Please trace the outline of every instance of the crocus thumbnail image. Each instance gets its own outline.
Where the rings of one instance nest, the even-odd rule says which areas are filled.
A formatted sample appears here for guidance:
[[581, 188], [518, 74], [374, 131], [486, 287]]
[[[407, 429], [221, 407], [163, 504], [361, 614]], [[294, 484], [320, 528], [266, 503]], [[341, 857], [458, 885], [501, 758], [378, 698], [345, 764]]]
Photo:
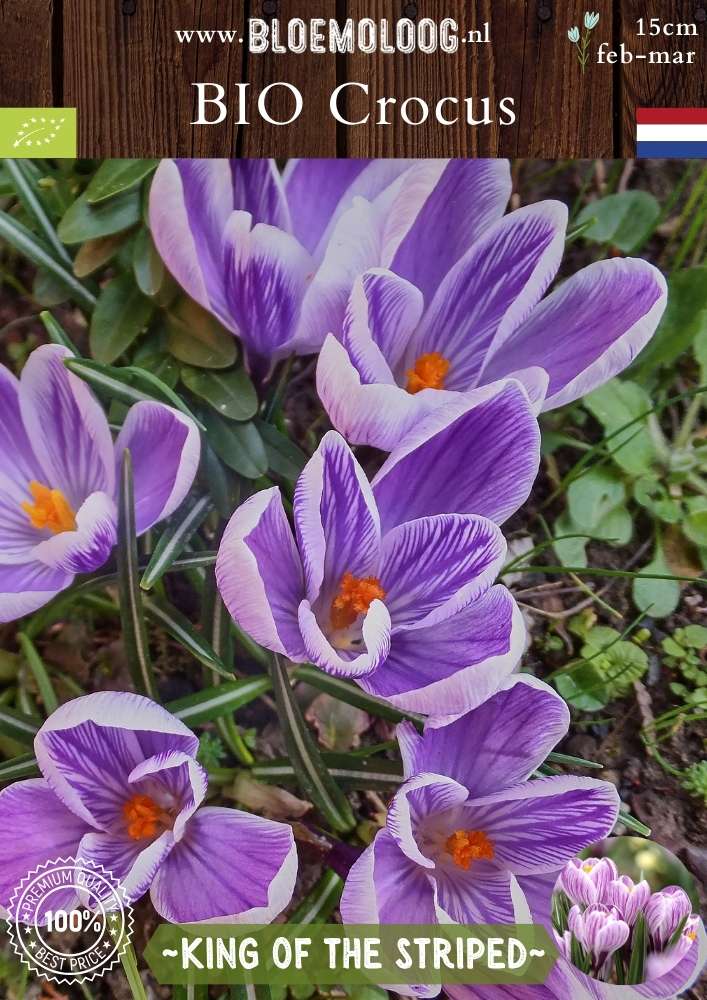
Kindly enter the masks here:
[[[204, 806], [208, 775], [196, 760], [199, 739], [168, 711], [145, 697], [125, 692], [101, 692], [80, 697], [59, 707], [38, 731], [33, 748], [43, 777], [18, 782], [0, 791], [0, 828], [13, 834], [0, 840], [0, 906], [7, 908], [14, 890], [32, 869], [58, 857], [76, 857], [102, 866], [119, 880], [132, 903], [149, 891], [153, 906], [162, 917], [171, 922], [210, 921], [268, 923], [286, 907], [292, 896], [298, 865], [292, 827], [235, 809]], [[68, 892], [63, 907], [72, 909], [79, 902]]]
[[503, 203], [496, 201], [495, 219], [441, 278], [431, 299], [406, 276], [389, 269], [371, 269], [356, 280], [341, 331], [331, 330], [318, 359], [317, 390], [334, 426], [353, 444], [368, 444], [390, 451], [419, 420], [454, 395], [479, 393], [488, 384], [509, 376], [522, 381], [536, 409], [550, 410], [576, 400], [622, 371], [643, 348], [656, 330], [667, 303], [667, 283], [658, 269], [642, 259], [623, 258], [598, 261], [575, 273], [543, 298], [558, 271], [566, 239], [567, 208], [557, 201], [544, 201], [503, 215]]
[[123, 453], [129, 449], [133, 466], [136, 530], [139, 535], [174, 511], [190, 491], [199, 464], [200, 438], [194, 422], [184, 414], [158, 402], [142, 401], [132, 406], [114, 443], [104, 410], [85, 384], [63, 364], [72, 354], [61, 346], [48, 345], [37, 348], [29, 357], [19, 380], [3, 365], [0, 371], [0, 622], [12, 621], [38, 609], [71, 584], [77, 574], [95, 571], [109, 559], [117, 538], [117, 486]]
[[[540, 897], [549, 907], [548, 885], [553, 886], [560, 868], [576, 855], [579, 843], [588, 847], [614, 828], [620, 800], [612, 783], [570, 775], [529, 780], [569, 727], [569, 712], [564, 702], [544, 683], [526, 676], [508, 679], [496, 693], [477, 708], [421, 735], [407, 722], [397, 728], [406, 779], [390, 805], [386, 824], [349, 872], [341, 903], [341, 914], [346, 923], [500, 923], [531, 922]], [[418, 987], [416, 994], [434, 997], [440, 987]]]
[[[277, 487], [256, 493], [237, 509], [226, 528], [217, 556], [216, 579], [225, 604], [237, 624], [261, 645], [296, 662], [312, 662], [327, 672], [357, 681], [365, 690], [404, 708], [440, 716], [457, 714], [482, 702], [516, 666], [524, 649], [525, 627], [519, 610], [507, 588], [494, 582], [505, 560], [506, 544], [497, 524], [533, 477], [537, 454], [537, 427], [521, 387], [510, 382], [482, 405], [455, 413], [449, 423], [420, 429], [414, 447], [390, 458], [371, 485], [343, 438], [329, 431], [299, 477], [294, 498], [294, 537]], [[451, 460], [466, 446], [469, 475], [447, 480], [433, 462], [444, 451], [447, 442]], [[468, 461], [481, 427], [500, 435], [483, 442], [492, 457], [505, 445], [506, 453], [495, 467]], [[515, 454], [523, 449], [526, 473], [506, 490], [503, 484], [513, 479]], [[485, 468], [493, 479], [475, 487]], [[415, 490], [418, 477], [425, 484]]]
[[269, 375], [276, 361], [288, 355], [317, 352], [329, 332], [340, 332], [348, 296], [356, 278], [370, 267], [390, 267], [430, 292], [442, 278], [443, 269], [450, 267], [506, 206], [511, 188], [509, 163], [502, 160], [292, 160], [281, 176], [273, 160], [166, 160], [159, 165], [151, 190], [150, 225], [157, 248], [174, 277], [191, 296], [241, 339], [250, 373], [259, 380]]

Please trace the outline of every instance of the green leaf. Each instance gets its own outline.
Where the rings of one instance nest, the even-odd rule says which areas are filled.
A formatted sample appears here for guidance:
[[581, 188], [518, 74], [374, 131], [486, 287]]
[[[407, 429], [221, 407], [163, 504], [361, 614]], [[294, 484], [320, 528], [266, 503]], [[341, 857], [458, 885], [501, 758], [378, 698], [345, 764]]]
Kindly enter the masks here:
[[78, 351], [70, 337], [51, 313], [47, 311], [43, 311], [40, 315], [40, 318], [52, 343], [57, 344], [66, 348], [76, 356], [80, 356]]
[[237, 351], [236, 338], [228, 331], [209, 313], [191, 299], [181, 298], [167, 315], [167, 348], [180, 362], [200, 368], [219, 369], [231, 367], [236, 362]]
[[84, 278], [94, 273], [112, 260], [128, 237], [127, 232], [85, 241], [79, 248], [73, 262], [73, 272], [79, 278]]
[[[632, 591], [634, 603], [638, 609], [654, 618], [664, 618], [671, 614], [676, 608], [679, 602], [680, 594], [680, 587], [678, 582], [674, 580], [637, 579], [633, 583]], [[658, 544], [653, 560], [641, 569], [640, 573], [670, 574], [671, 571], [663, 552], [662, 546]]]
[[271, 687], [270, 679], [264, 675], [241, 680], [230, 680], [216, 686], [207, 688], [187, 697], [169, 703], [165, 707], [188, 726], [193, 727], [231, 714], [269, 691]]
[[623, 483], [613, 471], [600, 465], [591, 469], [585, 474], [571, 483], [567, 491], [568, 506], [571, 519], [580, 529], [596, 535], [606, 517], [618, 507], [624, 504], [626, 493]]
[[45, 241], [58, 262], [70, 268], [72, 264], [71, 258], [58, 236], [53, 223], [50, 219], [42, 202], [35, 188], [36, 183], [28, 171], [28, 166], [25, 161], [16, 159], [6, 159], [4, 162], [5, 168], [11, 179], [17, 195], [24, 209], [32, 219], [38, 231]]
[[333, 870], [326, 870], [310, 890], [294, 912], [288, 918], [288, 923], [305, 924], [324, 923], [336, 908], [339, 902], [343, 889], [344, 881]]
[[109, 401], [116, 399], [129, 405], [144, 400], [156, 400], [174, 407], [191, 418], [201, 430], [205, 430], [204, 425], [189, 409], [179, 396], [151, 372], [133, 366], [117, 367], [106, 366], [98, 362], [80, 358], [70, 358], [63, 361], [67, 368], [86, 381], [103, 397]]
[[4, 705], [0, 705], [0, 734], [10, 738], [23, 745], [32, 746], [36, 734], [42, 723], [42, 720], [33, 715], [27, 715], [14, 711]]
[[242, 424], [225, 420], [217, 415], [213, 410], [204, 410], [202, 414], [203, 422], [206, 427], [207, 439], [220, 459], [229, 467], [247, 479], [258, 479], [268, 471], [268, 459], [264, 444], [254, 423], [250, 422]]
[[682, 629], [682, 638], [685, 645], [691, 648], [700, 650], [707, 647], [707, 628], [699, 625], [688, 625]]
[[624, 253], [629, 253], [642, 244], [652, 233], [661, 215], [660, 205], [654, 196], [644, 191], [629, 191], [610, 195], [588, 204], [580, 213], [576, 220], [577, 227], [591, 221], [584, 233], [584, 238], [602, 244], [611, 244]]
[[685, 518], [683, 525], [683, 531], [687, 538], [698, 546], [707, 546], [707, 509], [690, 512]]
[[130, 275], [123, 275], [109, 282], [101, 291], [92, 317], [90, 335], [90, 348], [94, 359], [104, 364], [110, 364], [120, 357], [147, 326], [153, 313], [153, 303], [143, 295]]
[[166, 601], [156, 597], [149, 597], [145, 595], [141, 598], [145, 613], [168, 632], [185, 650], [210, 669], [222, 676], [232, 679], [233, 674], [216, 654], [211, 646], [184, 615]]
[[295, 697], [283, 662], [277, 654], [272, 655], [272, 683], [289, 758], [297, 775], [298, 783], [306, 797], [315, 804], [335, 832], [346, 833], [355, 827], [355, 819], [348, 801], [333, 777], [329, 774], [321, 754], [306, 725], [299, 705]]
[[58, 708], [59, 703], [46, 667], [31, 639], [24, 632], [17, 632], [17, 638], [21, 650], [36, 682], [46, 713], [50, 714]]
[[639, 912], [635, 923], [631, 940], [632, 944], [631, 955], [626, 980], [627, 985], [635, 985], [645, 982], [645, 965], [648, 943], [648, 933], [646, 921], [643, 912]]
[[605, 685], [603, 676], [595, 663], [589, 662], [584, 662], [559, 673], [552, 679], [559, 694], [570, 704], [584, 711], [596, 711], [602, 709], [611, 698]]
[[639, 357], [632, 370], [642, 381], [651, 377], [659, 367], [671, 364], [693, 344], [707, 328], [707, 267], [701, 266], [674, 272], [668, 280], [668, 302], [666, 310], [655, 334]]
[[44, 308], [55, 306], [65, 302], [71, 296], [63, 281], [52, 273], [42, 268], [37, 268], [32, 285], [32, 296], [36, 303]]
[[226, 372], [217, 372], [184, 366], [181, 377], [184, 385], [192, 392], [205, 401], [222, 416], [235, 421], [246, 421], [254, 416], [258, 408], [258, 397], [254, 386], [244, 368], [239, 368]]
[[95, 306], [96, 298], [75, 276], [68, 268], [56, 261], [41, 241], [28, 229], [7, 213], [0, 211], [0, 240], [4, 240], [11, 246], [38, 267], [43, 267], [63, 282], [74, 300], [80, 307], [89, 311]]
[[21, 780], [39, 776], [40, 772], [34, 755], [30, 753], [13, 758], [9, 760], [0, 762], [0, 785], [6, 785]]
[[159, 159], [109, 159], [102, 162], [86, 189], [85, 196], [88, 202], [94, 205], [113, 198], [120, 193], [133, 189], [142, 179], [155, 170], [159, 163]]
[[[340, 789], [390, 791], [398, 787], [404, 780], [401, 763], [382, 759], [377, 754], [366, 757], [355, 754], [347, 754], [324, 752], [320, 754], [322, 763], [330, 777]], [[304, 784], [294, 759], [290, 757], [254, 764], [251, 773], [253, 778], [267, 783], [283, 785], [300, 785], [304, 792]]]
[[127, 449], [121, 457], [121, 471], [118, 502], [118, 530], [117, 563], [121, 621], [125, 651], [136, 688], [157, 701], [157, 692], [150, 655], [142, 598], [140, 589], [136, 533], [132, 467], [130, 453]]
[[553, 546], [558, 558], [563, 565], [581, 567], [586, 567], [588, 563], [586, 548], [589, 538], [577, 537], [585, 533], [572, 519], [567, 512], [563, 511], [556, 520], [553, 528], [555, 537]]
[[157, 583], [172, 564], [181, 554], [191, 538], [201, 525], [212, 508], [211, 498], [206, 496], [183, 506], [170, 518], [155, 547], [147, 567], [142, 577], [140, 585], [143, 590], [149, 590]]
[[147, 296], [152, 297], [157, 295], [161, 288], [165, 277], [165, 267], [154, 245], [151, 235], [147, 229], [143, 228], [138, 232], [133, 249], [133, 270], [138, 287]]
[[276, 475], [285, 479], [290, 482], [295, 482], [299, 476], [307, 462], [307, 456], [297, 445], [271, 423], [261, 420], [255, 420], [256, 425], [265, 445], [270, 470]]
[[693, 350], [697, 361], [700, 367], [700, 384], [703, 385], [707, 384], [707, 323], [705, 323], [697, 333], [694, 339]]
[[[582, 403], [603, 426], [608, 434], [613, 434], [652, 409], [653, 405], [646, 391], [636, 383], [614, 379], [588, 395]], [[643, 421], [615, 434], [609, 446], [613, 458], [621, 468], [633, 475], [640, 475], [651, 469], [657, 458], [648, 427], [648, 416]]]
[[66, 244], [79, 244], [90, 240], [120, 232], [135, 226], [140, 220], [140, 195], [137, 191], [124, 193], [113, 199], [94, 206], [89, 203], [84, 193], [69, 208], [59, 224], [57, 231], [59, 238]]
[[424, 723], [424, 716], [400, 710], [383, 700], [367, 693], [352, 683], [325, 673], [312, 665], [297, 665], [292, 672], [293, 679], [302, 681], [348, 704], [361, 709], [372, 715], [392, 722], [411, 721], [421, 730]]

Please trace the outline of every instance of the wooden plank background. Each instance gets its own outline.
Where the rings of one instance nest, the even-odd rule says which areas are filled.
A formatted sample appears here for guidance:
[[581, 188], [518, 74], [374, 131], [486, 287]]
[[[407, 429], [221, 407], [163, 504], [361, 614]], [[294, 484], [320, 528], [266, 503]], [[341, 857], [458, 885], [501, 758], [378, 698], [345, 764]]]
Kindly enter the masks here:
[[[552, 158], [631, 155], [634, 151], [635, 106], [707, 106], [707, 0], [660, 0], [659, 15], [664, 22], [696, 22], [699, 38], [636, 37], [636, 19], [651, 16], [643, 0], [317, 0], [0, 0], [0, 106], [78, 106], [80, 155], [96, 157], [119, 156], [496, 156], [501, 155]], [[491, 22], [492, 45], [461, 45], [458, 54], [253, 55], [244, 44], [177, 44], [175, 28], [244, 30], [248, 17], [363, 18], [454, 17], [466, 30]], [[515, 97], [518, 120], [513, 126], [444, 126], [431, 119], [418, 126], [405, 125], [396, 116], [389, 126], [337, 124], [329, 112], [329, 95], [336, 85], [353, 80], [370, 84], [370, 100], [353, 91], [345, 104], [352, 116], [381, 96], [422, 97], [432, 103], [444, 95], [491, 99], [492, 108], [502, 96]], [[219, 126], [193, 126], [196, 81], [220, 82], [235, 105], [235, 83], [248, 82], [255, 93], [274, 80], [287, 80], [304, 92], [305, 112], [292, 126], [267, 125], [254, 112], [248, 125], [237, 126], [232, 115]], [[601, 15], [592, 37], [593, 49], [604, 40], [617, 49], [622, 39], [635, 54], [645, 54], [652, 48], [696, 50], [694, 65], [657, 66], [635, 58], [630, 64], [598, 65], [593, 59], [583, 75], [566, 32], [590, 8]], [[288, 98], [274, 100], [273, 109], [285, 112]]]

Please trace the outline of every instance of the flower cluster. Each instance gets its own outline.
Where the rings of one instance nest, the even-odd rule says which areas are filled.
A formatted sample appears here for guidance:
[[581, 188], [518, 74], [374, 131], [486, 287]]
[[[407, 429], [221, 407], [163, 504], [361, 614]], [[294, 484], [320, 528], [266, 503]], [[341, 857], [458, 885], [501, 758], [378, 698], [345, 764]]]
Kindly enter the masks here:
[[692, 904], [686, 892], [681, 887], [674, 886], [652, 893], [648, 881], [634, 882], [628, 875], [620, 875], [614, 862], [609, 857], [595, 858], [571, 859], [561, 873], [554, 902], [554, 923], [559, 946], [563, 957], [582, 971], [603, 982], [630, 985], [657, 979], [671, 971], [691, 953], [695, 965], [700, 918], [692, 913]]

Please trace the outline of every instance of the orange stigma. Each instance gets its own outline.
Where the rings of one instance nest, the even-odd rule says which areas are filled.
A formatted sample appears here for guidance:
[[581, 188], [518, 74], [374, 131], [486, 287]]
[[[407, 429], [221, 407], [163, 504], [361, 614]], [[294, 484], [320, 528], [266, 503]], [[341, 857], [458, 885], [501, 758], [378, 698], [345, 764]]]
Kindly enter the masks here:
[[414, 394], [426, 388], [439, 389], [444, 388], [444, 381], [450, 367], [450, 362], [438, 352], [430, 352], [422, 355], [417, 359], [413, 368], [407, 371], [407, 392]]
[[136, 794], [123, 805], [123, 812], [127, 822], [128, 833], [131, 838], [137, 840], [154, 836], [157, 831], [159, 825], [169, 826], [171, 822], [161, 807], [149, 796], [141, 794]]
[[493, 844], [483, 831], [475, 830], [457, 830], [446, 840], [446, 849], [450, 853], [455, 864], [465, 870], [469, 869], [473, 861], [484, 860], [493, 860], [495, 853]]
[[385, 592], [376, 577], [358, 578], [347, 572], [342, 578], [337, 595], [332, 602], [331, 609], [331, 625], [337, 631], [351, 626], [359, 616], [368, 610], [373, 600], [385, 598]]
[[52, 489], [34, 480], [29, 485], [29, 491], [35, 503], [27, 501], [21, 503], [21, 507], [27, 515], [33, 527], [39, 529], [48, 529], [54, 534], [76, 530], [76, 524], [75, 515], [64, 494], [59, 489]]

